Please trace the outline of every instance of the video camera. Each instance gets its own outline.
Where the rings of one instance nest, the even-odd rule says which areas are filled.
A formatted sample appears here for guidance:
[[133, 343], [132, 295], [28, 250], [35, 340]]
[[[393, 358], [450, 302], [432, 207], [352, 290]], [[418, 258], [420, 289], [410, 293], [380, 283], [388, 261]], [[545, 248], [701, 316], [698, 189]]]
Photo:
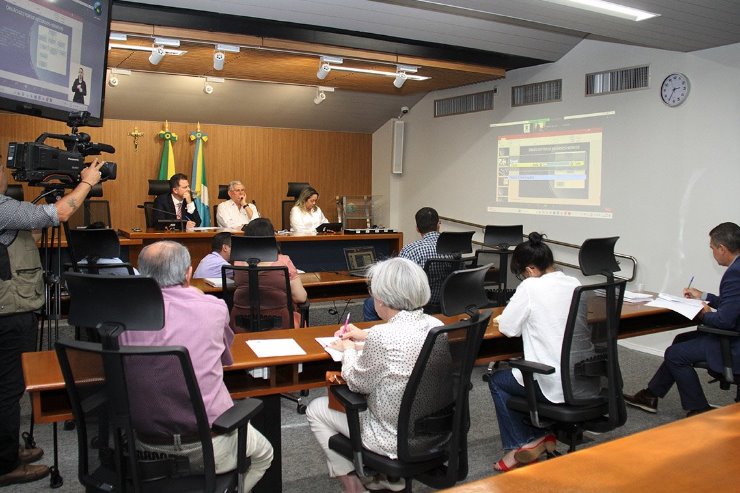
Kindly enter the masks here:
[[[71, 135], [43, 133], [33, 142], [19, 143], [11, 142], [8, 149], [7, 166], [12, 172], [14, 179], [23, 182], [27, 182], [31, 185], [45, 185], [44, 181], [48, 178], [53, 177], [57, 178], [65, 185], [76, 186], [81, 179], [80, 174], [81, 170], [87, 166], [84, 161], [86, 156], [93, 155], [98, 155], [102, 152], [115, 153], [115, 148], [107, 144], [91, 143], [89, 134], [78, 131], [77, 127], [85, 125], [90, 112], [85, 111], [71, 113], [66, 124], [72, 128]], [[112, 180], [116, 178], [117, 167], [116, 163], [106, 162], [100, 170], [101, 174], [101, 181]], [[47, 138], [57, 139], [63, 141], [66, 150], [44, 144]]]

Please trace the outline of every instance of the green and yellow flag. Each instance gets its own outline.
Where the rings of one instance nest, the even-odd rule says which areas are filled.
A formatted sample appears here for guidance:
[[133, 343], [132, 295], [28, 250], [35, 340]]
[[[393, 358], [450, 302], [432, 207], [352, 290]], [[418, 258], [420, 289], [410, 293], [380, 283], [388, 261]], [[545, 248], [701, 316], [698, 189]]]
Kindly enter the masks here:
[[207, 134], [201, 132], [199, 122], [196, 131], [190, 133], [189, 139], [195, 142], [196, 147], [194, 154], [191, 179], [192, 178], [191, 186], [195, 194], [194, 202], [201, 218], [201, 226], [206, 227], [211, 225], [210, 220], [209, 203], [205, 164], [203, 144], [208, 140]]
[[171, 176], [175, 174], [175, 162], [173, 148], [173, 143], [177, 141], [178, 137], [174, 132], [169, 131], [167, 121], [165, 124], [165, 129], [159, 132], [159, 137], [164, 140], [158, 180], [168, 180]]

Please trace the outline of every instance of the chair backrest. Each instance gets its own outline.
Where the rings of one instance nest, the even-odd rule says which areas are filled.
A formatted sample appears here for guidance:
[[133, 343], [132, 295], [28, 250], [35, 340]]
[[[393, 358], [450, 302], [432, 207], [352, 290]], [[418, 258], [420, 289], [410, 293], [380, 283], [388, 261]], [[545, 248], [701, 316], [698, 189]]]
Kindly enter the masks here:
[[216, 197], [220, 200], [227, 200], [230, 198], [228, 194], [228, 190], [229, 186], [228, 184], [224, 185], [223, 184], [219, 184], [218, 189], [218, 197]]
[[154, 205], [154, 201], [146, 201], [143, 203], [144, 207], [143, 209], [145, 216], [146, 228], [152, 228], [157, 227], [154, 218], [154, 210], [153, 212]]
[[74, 214], [69, 219], [66, 224], [69, 229], [75, 229], [84, 227], [94, 223], [100, 223], [107, 227], [111, 226], [110, 208], [108, 200], [85, 200], [80, 208], [76, 210]]
[[[78, 436], [79, 480], [90, 491], [141, 491], [144, 484], [153, 490], [160, 485], [200, 485], [201, 491], [213, 491], [215, 486], [215, 465], [209, 425], [202, 398], [187, 350], [182, 347], [125, 347], [115, 350], [105, 350], [98, 344], [75, 342], [57, 342], [56, 349], [76, 423]], [[199, 443], [200, 452], [187, 458], [147, 453], [141, 443], [155, 444], [173, 440], [173, 435], [180, 435], [183, 442]]]
[[283, 200], [281, 204], [282, 218], [282, 230], [286, 231], [290, 230], [291, 225], [290, 224], [290, 213], [292, 209], [295, 204], [295, 200]]
[[440, 257], [427, 259], [424, 266], [424, 270], [427, 276], [431, 292], [431, 297], [426, 309], [427, 313], [437, 313], [441, 310], [440, 303], [440, 298], [442, 290], [442, 286], [447, 277], [455, 271], [464, 268], [464, 261], [460, 259]]
[[622, 381], [617, 352], [617, 335], [622, 303], [627, 280], [622, 280], [615, 282], [606, 282], [577, 287], [574, 291], [564, 334], [561, 356], [561, 375], [566, 405], [584, 406], [607, 403], [609, 407], [608, 426], [603, 431], [620, 426], [626, 421], [626, 413], [622, 393]]
[[471, 314], [476, 310], [485, 306], [489, 303], [484, 287], [485, 276], [493, 264], [489, 264], [480, 267], [454, 271], [446, 278], [442, 285], [441, 291], [440, 302], [442, 313], [449, 316], [465, 313]]
[[248, 261], [251, 259], [257, 259], [264, 262], [271, 262], [277, 260], [278, 254], [278, 246], [275, 236], [253, 236], [231, 235], [231, 248], [230, 261]]
[[400, 460], [411, 463], [446, 457], [447, 463], [443, 471], [421, 475], [418, 479], [435, 488], [450, 486], [467, 475], [467, 432], [469, 423], [468, 394], [471, 387], [470, 376], [483, 336], [491, 315], [490, 310], [480, 314], [476, 313], [468, 319], [454, 324], [434, 328], [429, 331], [403, 394], [399, 415], [397, 452]]
[[458, 258], [463, 254], [472, 252], [472, 238], [475, 232], [473, 231], [467, 231], [463, 232], [441, 232], [436, 245], [436, 252], [441, 255], [448, 254]]
[[69, 229], [67, 232], [69, 251], [73, 261], [73, 267], [76, 272], [87, 272], [92, 274], [105, 273], [134, 274], [134, 269], [130, 264], [112, 263], [99, 263], [98, 259], [117, 259], [120, 255], [120, 243], [116, 232], [111, 229]]
[[523, 241], [523, 225], [486, 225], [484, 232], [484, 243], [486, 248], [507, 248], [515, 246]]
[[154, 180], [150, 179], [148, 182], [148, 195], [156, 196], [171, 192], [169, 185], [169, 180]]
[[233, 272], [233, 287], [224, 288], [224, 297], [231, 312], [231, 327], [237, 332], [250, 331], [260, 331], [294, 327], [293, 315], [294, 311], [288, 268], [282, 265], [268, 266], [262, 266], [254, 265], [244, 266], [222, 265], [222, 285], [227, 287], [226, 278]]

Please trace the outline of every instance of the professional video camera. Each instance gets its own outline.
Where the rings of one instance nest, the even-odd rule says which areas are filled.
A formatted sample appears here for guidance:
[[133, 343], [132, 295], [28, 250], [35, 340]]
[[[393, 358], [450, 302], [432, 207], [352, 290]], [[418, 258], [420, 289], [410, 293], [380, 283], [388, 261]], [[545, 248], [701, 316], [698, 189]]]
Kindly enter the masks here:
[[[74, 187], [80, 182], [80, 171], [87, 166], [84, 161], [86, 156], [93, 155], [98, 155], [102, 152], [115, 153], [114, 147], [107, 144], [91, 143], [89, 134], [78, 131], [78, 127], [86, 125], [90, 112], [85, 111], [70, 113], [66, 124], [72, 129], [71, 135], [43, 133], [33, 142], [20, 143], [10, 142], [8, 152], [7, 167], [12, 170], [13, 177], [18, 181], [27, 182], [31, 185], [46, 185], [46, 180], [50, 178], [57, 178], [64, 186]], [[100, 170], [101, 174], [101, 181], [112, 180], [116, 178], [116, 163], [106, 162]], [[57, 139], [64, 142], [66, 150], [44, 144], [47, 138]]]

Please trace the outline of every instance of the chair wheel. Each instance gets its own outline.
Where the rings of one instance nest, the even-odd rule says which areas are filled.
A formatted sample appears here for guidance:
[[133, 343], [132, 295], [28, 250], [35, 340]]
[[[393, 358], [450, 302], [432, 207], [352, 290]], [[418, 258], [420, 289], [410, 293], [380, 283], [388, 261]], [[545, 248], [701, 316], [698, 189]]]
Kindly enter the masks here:
[[298, 404], [297, 407], [297, 413], [303, 415], [305, 415], [307, 408], [308, 407], [304, 404]]
[[74, 424], [76, 423], [72, 420], [67, 420], [64, 422], [63, 429], [67, 431], [74, 430], [76, 425]]

